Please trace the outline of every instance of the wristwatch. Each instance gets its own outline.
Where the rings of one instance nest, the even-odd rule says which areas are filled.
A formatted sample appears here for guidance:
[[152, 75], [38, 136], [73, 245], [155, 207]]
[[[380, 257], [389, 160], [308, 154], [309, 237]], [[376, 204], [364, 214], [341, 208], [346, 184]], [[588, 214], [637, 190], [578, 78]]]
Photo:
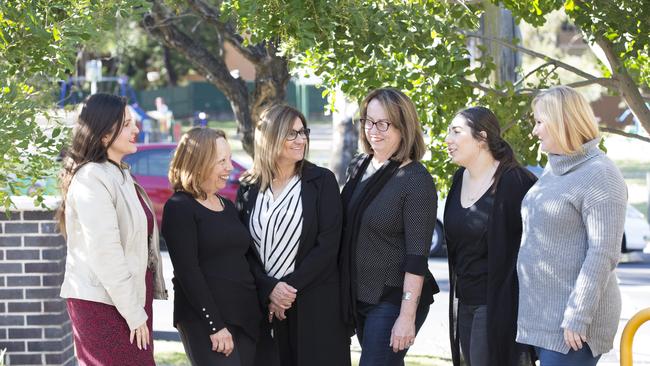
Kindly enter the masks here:
[[407, 291], [403, 293], [402, 300], [405, 301], [409, 301], [412, 297], [412, 292], [408, 291]]

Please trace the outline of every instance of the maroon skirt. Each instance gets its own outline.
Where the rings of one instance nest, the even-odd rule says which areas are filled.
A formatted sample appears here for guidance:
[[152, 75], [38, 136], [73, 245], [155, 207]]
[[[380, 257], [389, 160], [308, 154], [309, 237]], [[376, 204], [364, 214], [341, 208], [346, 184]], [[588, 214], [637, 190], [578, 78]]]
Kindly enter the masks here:
[[72, 325], [76, 354], [80, 366], [146, 366], [155, 365], [153, 353], [152, 305], [153, 299], [153, 273], [148, 269], [146, 273], [146, 293], [145, 310], [148, 317], [147, 324], [151, 336], [150, 343], [146, 350], [139, 350], [134, 339], [133, 345], [129, 342], [130, 330], [124, 318], [120, 315], [115, 306], [97, 302], [71, 298], [67, 300], [68, 311]]

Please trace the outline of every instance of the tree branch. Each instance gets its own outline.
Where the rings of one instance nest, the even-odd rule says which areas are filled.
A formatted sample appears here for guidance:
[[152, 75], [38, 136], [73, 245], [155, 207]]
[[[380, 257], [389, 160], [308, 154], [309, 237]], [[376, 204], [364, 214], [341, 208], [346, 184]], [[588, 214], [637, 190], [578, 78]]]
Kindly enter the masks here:
[[465, 33], [469, 37], [476, 38], [497, 43], [504, 46], [546, 61], [547, 62], [572, 72], [588, 80], [598, 80], [594, 83], [607, 87], [616, 89], [618, 87], [618, 83], [616, 79], [604, 78], [599, 78], [561, 61], [529, 49], [516, 45], [512, 44], [501, 39], [482, 35], [475, 33]]
[[624, 99], [645, 130], [650, 132], [650, 110], [644, 98], [641, 94], [638, 86], [630, 76], [622, 61], [614, 50], [614, 46], [610, 40], [599, 34], [595, 36], [596, 42], [604, 52], [606, 57], [610, 64], [612, 75], [619, 80], [619, 89]]
[[551, 62], [546, 62], [542, 64], [529, 72], [519, 80], [514, 83], [513, 85], [515, 86], [523, 82], [524, 80], [537, 71], [545, 67], [554, 64]]
[[598, 84], [602, 85], [601, 83], [603, 79], [606, 80], [616, 80], [613, 78], [595, 78], [593, 79], [585, 80], [572, 83], [565, 85], [574, 88], [578, 88], [583, 87], [594, 84]]
[[462, 82], [467, 85], [471, 86], [475, 88], [483, 91], [487, 93], [492, 93], [497, 95], [501, 97], [506, 97], [509, 95], [508, 94], [502, 91], [483, 84], [465, 79], [463, 79]]
[[237, 33], [234, 27], [231, 23], [225, 23], [221, 20], [218, 8], [207, 3], [201, 0], [186, 0], [190, 7], [203, 19], [216, 27], [218, 31], [233, 47], [237, 48], [244, 57], [253, 63], [259, 62], [265, 55], [263, 48], [260, 49], [259, 45], [248, 47], [243, 46], [244, 39]]
[[[495, 94], [500, 97], [508, 97], [510, 94], [502, 90], [496, 89], [478, 82], [465, 79], [463, 79], [462, 82], [467, 85], [471, 86], [475, 88], [483, 91], [487, 93], [491, 93]], [[515, 95], [528, 95], [533, 96], [539, 93], [540, 91], [539, 89], [525, 88], [517, 89], [515, 91]]]
[[182, 54], [204, 73], [207, 79], [212, 82], [230, 98], [241, 93], [242, 86], [237, 85], [244, 82], [232, 77], [223, 59], [215, 56], [207, 49], [193, 38], [183, 32], [172, 22], [168, 20], [169, 10], [164, 7], [158, 0], [153, 0], [152, 12], [146, 15], [143, 21], [143, 25], [148, 32], [168, 46], [177, 50]]
[[626, 137], [640, 140], [645, 142], [650, 143], [650, 138], [637, 134], [629, 133], [621, 130], [605, 127], [599, 127], [600, 131], [622, 136]]

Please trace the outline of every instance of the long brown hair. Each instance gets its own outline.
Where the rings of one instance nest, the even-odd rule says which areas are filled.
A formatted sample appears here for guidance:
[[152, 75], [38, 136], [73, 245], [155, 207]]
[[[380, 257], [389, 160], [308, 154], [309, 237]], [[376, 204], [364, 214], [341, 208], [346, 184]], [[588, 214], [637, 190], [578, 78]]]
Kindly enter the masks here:
[[[494, 181], [491, 189], [494, 194], [498, 183], [504, 172], [520, 165], [516, 158], [513, 150], [506, 140], [502, 138], [500, 126], [499, 122], [495, 114], [488, 108], [478, 106], [465, 109], [457, 113], [466, 119], [467, 124], [470, 128], [472, 136], [477, 140], [485, 142], [491, 155], [495, 160], [499, 161], [499, 165], [494, 175]], [[485, 136], [481, 135], [481, 132], [485, 132]]]
[[[59, 176], [62, 201], [56, 216], [59, 222], [59, 230], [65, 237], [65, 209], [66, 197], [70, 183], [75, 173], [84, 165], [91, 162], [102, 163], [108, 161], [121, 168], [118, 162], [111, 161], [108, 157], [108, 150], [122, 130], [124, 121], [127, 102], [125, 98], [113, 95], [100, 93], [89, 97], [81, 111], [74, 129], [70, 146], [66, 149], [63, 161], [63, 166]], [[104, 144], [102, 139], [110, 134], [109, 142]]]
[[[306, 119], [302, 113], [293, 107], [283, 104], [276, 104], [269, 107], [262, 112], [255, 133], [255, 154], [253, 163], [253, 167], [242, 176], [241, 181], [249, 183], [255, 183], [260, 185], [260, 191], [264, 190], [270, 186], [271, 182], [276, 176], [279, 170], [277, 162], [281, 154], [287, 137], [292, 129], [296, 118], [300, 119], [303, 125], [303, 128], [307, 128], [307, 124]], [[305, 158], [296, 163], [295, 170], [295, 174], [301, 174]], [[307, 136], [305, 147], [305, 157], [308, 155], [310, 138]]]

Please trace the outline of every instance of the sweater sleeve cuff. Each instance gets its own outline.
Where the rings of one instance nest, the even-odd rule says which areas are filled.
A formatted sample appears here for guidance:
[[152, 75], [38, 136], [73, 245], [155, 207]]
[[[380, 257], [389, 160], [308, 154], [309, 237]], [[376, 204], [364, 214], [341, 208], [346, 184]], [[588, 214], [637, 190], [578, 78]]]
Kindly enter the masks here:
[[577, 333], [582, 335], [586, 335], [588, 324], [574, 316], [569, 316], [565, 315], [564, 319], [561, 325], [561, 328], [570, 330]]
[[416, 275], [424, 276], [428, 268], [428, 262], [426, 257], [418, 255], [407, 255], [404, 264], [403, 268], [404, 272], [407, 272]]

